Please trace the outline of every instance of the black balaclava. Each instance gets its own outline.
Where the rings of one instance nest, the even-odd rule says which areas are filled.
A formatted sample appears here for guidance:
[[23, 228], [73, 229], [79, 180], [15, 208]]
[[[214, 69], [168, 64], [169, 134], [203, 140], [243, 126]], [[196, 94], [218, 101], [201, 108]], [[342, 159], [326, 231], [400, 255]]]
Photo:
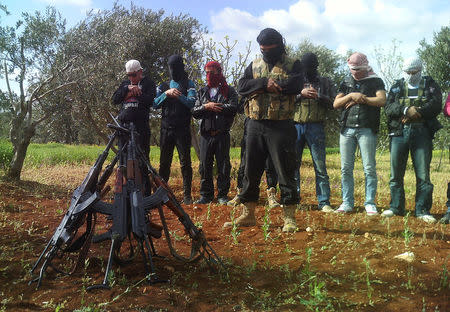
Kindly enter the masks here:
[[267, 63], [274, 65], [278, 61], [280, 60], [282, 56], [285, 52], [285, 47], [282, 36], [279, 32], [272, 28], [264, 28], [260, 33], [257, 38], [258, 45], [263, 45], [267, 46], [270, 45], [277, 44], [278, 46], [269, 50], [269, 51], [261, 52], [263, 56], [263, 60]]
[[309, 82], [313, 82], [313, 81], [317, 80], [318, 74], [318, 70], [317, 72], [318, 65], [319, 65], [317, 56], [313, 53], [309, 52], [303, 55], [301, 59], [301, 62], [304, 69], [305, 75]]
[[177, 82], [187, 79], [187, 74], [184, 68], [183, 58], [179, 55], [173, 55], [169, 57], [168, 62], [169, 69], [170, 75], [173, 80]]

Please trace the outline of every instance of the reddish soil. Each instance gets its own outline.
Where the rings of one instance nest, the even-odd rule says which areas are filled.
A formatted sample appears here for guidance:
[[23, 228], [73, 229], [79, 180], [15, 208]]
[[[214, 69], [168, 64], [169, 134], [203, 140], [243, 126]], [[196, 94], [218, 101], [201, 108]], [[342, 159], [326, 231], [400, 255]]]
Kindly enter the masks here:
[[[113, 290], [98, 290], [87, 292], [85, 287], [102, 281], [109, 249], [108, 241], [92, 245], [84, 268], [70, 276], [62, 276], [49, 269], [40, 289], [27, 285], [30, 278], [29, 271], [61, 220], [68, 206], [71, 190], [62, 186], [51, 186], [28, 181], [15, 184], [2, 181], [0, 185], [0, 311], [126, 311], [374, 311], [450, 311], [449, 298], [450, 227], [444, 224], [428, 225], [412, 217], [408, 219], [395, 217], [387, 221], [377, 216], [368, 218], [362, 211], [348, 215], [327, 214], [314, 210], [314, 193], [303, 193], [302, 206], [296, 215], [299, 231], [292, 234], [281, 233], [281, 208], [270, 210], [269, 238], [265, 241], [263, 233], [265, 197], [263, 193], [257, 211], [257, 226], [242, 229], [234, 241], [230, 229], [222, 229], [222, 224], [229, 219], [232, 208], [215, 204], [183, 206], [194, 222], [202, 228], [210, 244], [227, 265], [228, 277], [210, 272], [204, 261], [191, 264], [180, 263], [171, 256], [164, 238], [154, 240], [157, 252], [167, 258], [154, 260], [159, 277], [170, 281], [151, 285], [146, 284], [144, 266], [139, 252], [131, 264], [121, 267], [114, 265]], [[188, 245], [179, 222], [167, 211], [169, 228], [174, 233], [176, 247], [184, 251]], [[411, 264], [393, 257], [406, 251], [415, 253], [415, 259]], [[105, 218], [99, 217], [96, 231], [101, 232], [109, 226]], [[175, 178], [172, 182], [177, 196], [181, 194], [181, 180]], [[404, 237], [404, 232], [411, 235], [409, 243]], [[198, 194], [198, 185], [194, 185], [193, 193]], [[153, 221], [159, 220], [155, 212]]]

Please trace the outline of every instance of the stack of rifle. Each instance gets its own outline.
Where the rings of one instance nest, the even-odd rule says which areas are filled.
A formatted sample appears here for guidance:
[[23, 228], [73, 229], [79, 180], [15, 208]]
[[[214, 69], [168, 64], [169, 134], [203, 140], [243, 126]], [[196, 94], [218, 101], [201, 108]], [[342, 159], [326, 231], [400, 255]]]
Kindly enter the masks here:
[[[224, 269], [223, 263], [209, 244], [201, 230], [196, 227], [175, 197], [172, 191], [151, 165], [148, 158], [137, 143], [137, 133], [132, 122], [121, 126], [114, 118], [115, 124], [107, 124], [114, 132], [104, 150], [91, 168], [81, 185], [73, 192], [70, 206], [58, 227], [31, 270], [31, 274], [40, 267], [38, 276], [29, 282], [37, 282], [38, 289], [49, 266], [58, 273], [71, 274], [83, 265], [92, 242], [111, 241], [107, 266], [103, 282], [89, 287], [88, 289], [104, 288], [109, 289], [109, 275], [113, 262], [120, 265], [130, 262], [134, 255], [132, 241], [136, 241], [140, 249], [149, 283], [161, 282], [155, 271], [153, 257], [157, 256], [152, 239], [161, 238], [163, 231], [170, 251], [175, 258], [184, 262], [192, 262], [203, 258], [211, 269]], [[174, 213], [191, 240], [190, 256], [182, 256], [173, 246], [164, 211], [168, 209]], [[97, 214], [102, 214], [112, 221], [112, 227], [104, 234], [94, 235]], [[117, 164], [113, 203], [108, 203], [101, 200], [103, 194], [109, 190], [106, 184]], [[77, 257], [70, 271], [59, 268], [57, 260], [69, 255]], [[116, 139], [118, 140], [118, 152], [111, 162], [102, 173], [102, 168]], [[122, 244], [128, 237], [129, 243], [129, 254], [125, 259], [121, 254]], [[157, 210], [162, 225], [151, 222], [151, 214]]]

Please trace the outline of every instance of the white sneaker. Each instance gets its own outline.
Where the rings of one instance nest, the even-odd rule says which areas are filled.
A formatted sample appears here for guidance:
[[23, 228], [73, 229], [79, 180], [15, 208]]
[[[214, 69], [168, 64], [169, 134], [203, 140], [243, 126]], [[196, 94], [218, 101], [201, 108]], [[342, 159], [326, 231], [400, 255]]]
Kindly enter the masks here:
[[340, 213], [349, 213], [353, 211], [353, 207], [351, 207], [347, 204], [346, 203], [342, 203], [338, 209], [333, 212]]
[[321, 209], [321, 211], [326, 213], [335, 212], [335, 210], [329, 205], [324, 205]]
[[373, 204], [367, 204], [366, 206], [365, 204], [365, 209], [368, 216], [371, 216], [378, 215], [378, 212], [376, 206]]
[[420, 219], [427, 223], [432, 224], [436, 223], [438, 221], [431, 215], [421, 215], [423, 216], [419, 216], [418, 219]]
[[380, 215], [383, 217], [387, 217], [389, 218], [395, 215], [393, 211], [388, 209], [389, 210], [382, 211], [384, 212]]

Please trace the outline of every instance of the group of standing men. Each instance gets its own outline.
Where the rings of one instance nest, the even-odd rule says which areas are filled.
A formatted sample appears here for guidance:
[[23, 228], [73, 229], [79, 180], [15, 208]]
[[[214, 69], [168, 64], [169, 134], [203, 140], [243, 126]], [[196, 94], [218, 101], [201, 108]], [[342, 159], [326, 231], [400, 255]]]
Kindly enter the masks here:
[[[297, 228], [295, 217], [296, 206], [300, 200], [300, 176], [299, 171], [303, 149], [307, 144], [311, 152], [316, 178], [316, 192], [319, 209], [325, 212], [349, 213], [354, 209], [354, 179], [353, 175], [356, 147], [360, 148], [365, 177], [365, 210], [368, 215], [378, 215], [375, 199], [377, 182], [375, 154], [381, 107], [385, 106], [391, 140], [391, 199], [390, 208], [381, 214], [385, 217], [405, 214], [405, 197], [403, 183], [407, 159], [410, 151], [416, 175], [416, 216], [429, 223], [437, 221], [430, 214], [433, 186], [430, 181], [430, 169], [433, 135], [441, 126], [435, 117], [440, 113], [442, 97], [439, 87], [430, 76], [421, 77], [422, 64], [419, 59], [409, 60], [405, 63], [405, 76], [394, 84], [387, 97], [383, 81], [372, 71], [364, 54], [355, 52], [347, 60], [351, 75], [340, 86], [336, 95], [330, 79], [318, 75], [318, 60], [315, 54], [306, 52], [299, 61], [287, 56], [283, 36], [271, 27], [261, 31], [257, 39], [262, 55], [249, 64], [239, 82], [237, 91], [226, 83], [220, 63], [213, 61], [205, 65], [207, 85], [197, 92], [194, 82], [188, 78], [181, 55], [172, 55], [168, 61], [171, 80], [155, 89], [155, 84], [148, 78], [142, 76], [142, 67], [136, 59], [127, 62], [126, 69], [129, 79], [123, 82], [112, 98], [116, 104], [122, 104], [119, 119], [124, 122], [136, 120], [142, 146], [148, 155], [150, 130], [148, 126], [149, 108], [162, 109], [160, 174], [168, 182], [174, 147], [178, 150], [183, 179], [184, 203], [191, 204], [192, 170], [190, 152], [191, 135], [190, 128], [191, 116], [200, 120], [200, 199], [195, 203], [206, 204], [214, 200], [213, 163], [216, 158], [218, 174], [217, 183], [219, 204], [241, 205], [243, 213], [233, 222], [238, 226], [251, 226], [256, 224], [255, 211], [262, 174], [267, 171], [269, 205], [274, 207], [279, 205], [275, 200], [277, 182], [281, 191], [280, 202], [283, 212], [283, 232], [294, 232]], [[326, 168], [325, 135], [324, 126], [328, 110], [333, 107], [341, 110], [340, 146], [342, 182], [342, 204], [335, 211], [330, 205], [330, 185]], [[239, 108], [238, 102], [244, 107], [246, 117], [238, 183], [238, 195], [228, 202], [230, 183], [230, 129], [235, 115]], [[229, 227], [233, 223], [227, 222], [223, 227]], [[243, 99], [238, 101], [238, 93]]]

